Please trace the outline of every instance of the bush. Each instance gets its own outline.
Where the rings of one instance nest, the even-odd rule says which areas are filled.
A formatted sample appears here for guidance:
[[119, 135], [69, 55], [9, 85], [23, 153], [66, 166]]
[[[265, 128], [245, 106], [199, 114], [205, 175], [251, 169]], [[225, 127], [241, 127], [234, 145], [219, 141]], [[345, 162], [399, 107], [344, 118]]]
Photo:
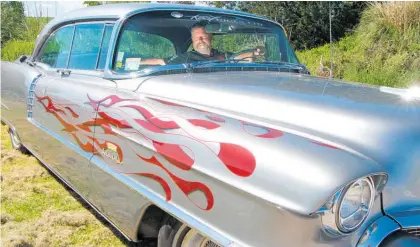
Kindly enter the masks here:
[[[363, 12], [360, 23], [354, 33], [333, 44], [333, 73], [334, 77], [351, 81], [357, 81], [372, 84], [399, 87], [403, 87], [420, 80], [420, 17], [420, 3], [416, 2], [390, 2], [386, 3], [373, 3]], [[312, 74], [319, 74], [321, 69], [320, 60], [322, 59], [323, 66], [330, 67], [330, 45], [325, 45], [320, 47], [297, 53], [302, 63], [307, 65]]]
[[43, 28], [52, 18], [42, 17], [25, 17], [25, 23], [26, 31], [21, 31], [18, 37], [15, 36], [13, 37], [5, 43], [1, 50], [1, 60], [13, 61], [22, 55], [31, 55], [33, 51], [34, 46], [37, 35], [41, 32]]
[[24, 55], [31, 55], [33, 51], [35, 43], [34, 41], [13, 40], [7, 42], [1, 51], [1, 60], [5, 60], [10, 61], [16, 60], [19, 56]]

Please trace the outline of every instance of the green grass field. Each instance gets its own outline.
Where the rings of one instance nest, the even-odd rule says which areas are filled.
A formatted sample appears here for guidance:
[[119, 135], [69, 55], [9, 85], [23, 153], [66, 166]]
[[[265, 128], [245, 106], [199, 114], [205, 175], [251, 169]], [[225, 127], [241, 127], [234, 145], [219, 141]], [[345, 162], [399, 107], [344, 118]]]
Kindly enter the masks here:
[[1, 126], [1, 239], [0, 246], [7, 247], [18, 247], [74, 246], [126, 246], [130, 244], [119, 233], [100, 217], [88, 206], [80, 200], [78, 196], [52, 176], [44, 166], [39, 163], [37, 159], [30, 155], [26, 155], [12, 148], [6, 126]]

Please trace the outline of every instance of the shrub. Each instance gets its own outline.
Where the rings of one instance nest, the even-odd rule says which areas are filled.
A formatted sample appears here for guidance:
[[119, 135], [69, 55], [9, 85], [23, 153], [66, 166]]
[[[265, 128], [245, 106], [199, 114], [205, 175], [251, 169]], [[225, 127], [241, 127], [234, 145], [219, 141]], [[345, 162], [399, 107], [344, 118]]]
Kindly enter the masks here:
[[1, 60], [5, 60], [10, 61], [16, 60], [19, 56], [24, 55], [31, 55], [34, 48], [35, 42], [33, 41], [13, 40], [9, 40], [5, 45], [1, 51]]
[[[333, 45], [333, 73], [334, 77], [351, 81], [355, 81], [379, 85], [384, 85], [398, 87], [402, 87], [406, 86], [414, 81], [419, 81], [420, 77], [420, 17], [420, 3], [416, 2], [389, 2], [385, 3], [373, 3], [363, 12], [360, 23], [354, 33], [342, 39]], [[329, 45], [325, 45], [317, 48], [297, 53], [302, 63], [307, 65], [312, 74], [318, 74], [320, 69], [320, 60], [323, 56], [323, 65], [329, 67], [330, 53]]]

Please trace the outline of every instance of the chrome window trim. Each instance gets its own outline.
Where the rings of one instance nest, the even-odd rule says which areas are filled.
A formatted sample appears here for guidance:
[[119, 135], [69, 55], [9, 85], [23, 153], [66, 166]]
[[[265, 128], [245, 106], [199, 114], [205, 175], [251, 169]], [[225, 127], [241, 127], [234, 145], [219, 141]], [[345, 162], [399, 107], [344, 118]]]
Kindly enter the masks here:
[[[102, 48], [103, 46], [104, 39], [107, 26], [113, 27], [112, 28], [113, 30], [114, 26], [114, 23], [110, 24], [111, 23], [105, 23], [104, 26], [101, 39], [101, 43], [99, 48], [99, 52], [95, 68], [96, 71], [102, 71], [105, 69], [98, 69], [98, 66], [100, 61]], [[107, 54], [109, 51], [109, 43], [108, 45], [108, 49]], [[111, 33], [112, 35], [112, 30]]]
[[71, 39], [69, 52], [67, 57], [66, 66], [65, 68], [68, 68], [70, 60], [71, 55], [73, 48], [74, 38], [77, 26], [78, 25], [73, 25], [73, 31]]
[[[107, 54], [107, 58], [105, 63], [104, 76], [105, 79], [117, 80], [120, 79], [131, 79], [136, 77], [145, 76], [150, 73], [139, 72], [123, 73], [115, 73], [112, 68], [112, 62], [114, 59], [117, 46], [118, 37], [121, 33], [123, 24], [130, 18], [135, 15], [148, 12], [159, 11], [174, 11], [178, 10], [187, 11], [203, 11], [209, 13], [225, 14], [237, 16], [241, 17], [252, 18], [258, 20], [267, 21], [281, 28], [287, 37], [284, 27], [278, 23], [270, 19], [260, 16], [249, 14], [242, 12], [230, 11], [221, 9], [213, 10], [215, 9], [199, 8], [190, 8], [175, 6], [171, 7], [165, 6], [160, 7], [154, 7], [139, 9], [129, 12], [115, 22], [114, 29], [111, 35], [111, 39], [109, 48], [113, 49]], [[181, 64], [179, 65], [171, 65], [180, 68], [185, 68], [186, 65]], [[167, 65], [162, 70], [172, 69]]]
[[94, 68], [96, 68], [93, 70], [97, 70], [100, 57], [100, 55], [102, 47], [104, 40], [104, 38], [106, 26], [104, 23], [103, 27], [101, 37], [100, 45], [98, 51], [98, 53], [96, 61]]

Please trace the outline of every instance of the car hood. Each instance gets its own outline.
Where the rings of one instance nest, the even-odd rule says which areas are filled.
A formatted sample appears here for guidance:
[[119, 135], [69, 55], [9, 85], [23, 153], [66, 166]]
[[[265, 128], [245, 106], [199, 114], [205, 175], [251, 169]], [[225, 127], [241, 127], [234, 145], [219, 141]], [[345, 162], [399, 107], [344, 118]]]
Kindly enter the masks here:
[[238, 179], [225, 176], [212, 171], [206, 173], [217, 179], [270, 202], [297, 212], [307, 214], [313, 213], [344, 185], [358, 178], [371, 174], [387, 172], [392, 168], [401, 150], [398, 143], [417, 143], [420, 138], [420, 101], [405, 101], [399, 96], [381, 92], [377, 88], [309, 76], [284, 73], [255, 72], [226, 73], [183, 74], [152, 77], [142, 81], [137, 90], [142, 95], [217, 114], [241, 121], [282, 131], [286, 134], [278, 140], [251, 141], [240, 139], [257, 157], [257, 168], [253, 176]]

